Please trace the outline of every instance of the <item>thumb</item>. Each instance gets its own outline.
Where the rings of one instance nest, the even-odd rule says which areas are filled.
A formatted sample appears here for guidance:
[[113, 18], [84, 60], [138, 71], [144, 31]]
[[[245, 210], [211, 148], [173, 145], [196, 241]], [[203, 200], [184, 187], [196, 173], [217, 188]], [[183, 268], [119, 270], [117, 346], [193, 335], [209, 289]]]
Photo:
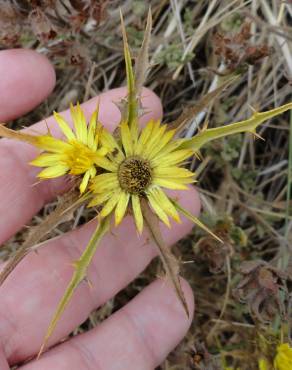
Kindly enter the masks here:
[[6, 359], [4, 351], [1, 345], [0, 348], [0, 369], [3, 370], [9, 370], [10, 368]]

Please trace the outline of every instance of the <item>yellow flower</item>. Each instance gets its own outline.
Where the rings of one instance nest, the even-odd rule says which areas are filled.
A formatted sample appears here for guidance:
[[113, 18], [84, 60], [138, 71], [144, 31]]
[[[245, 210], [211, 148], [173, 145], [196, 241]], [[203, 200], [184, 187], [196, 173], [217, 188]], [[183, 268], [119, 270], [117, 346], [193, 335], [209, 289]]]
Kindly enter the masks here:
[[175, 205], [166, 194], [163, 189], [187, 189], [186, 185], [193, 182], [194, 173], [180, 166], [192, 154], [192, 150], [186, 149], [180, 149], [181, 139], [173, 139], [176, 130], [166, 130], [167, 126], [154, 121], [149, 121], [145, 128], [139, 132], [135, 123], [130, 131], [127, 121], [120, 124], [120, 143], [109, 132], [103, 129], [100, 139], [102, 145], [110, 148], [110, 153], [97, 164], [107, 172], [98, 175], [93, 179], [89, 189], [93, 192], [94, 197], [89, 206], [98, 206], [103, 205], [100, 215], [104, 217], [115, 211], [115, 223], [120, 224], [130, 203], [131, 205], [137, 229], [141, 234], [143, 227], [143, 218], [140, 201], [146, 197], [152, 209], [163, 223], [170, 227], [169, 216], [176, 221], [181, 222]]
[[270, 367], [268, 361], [264, 358], [260, 358], [258, 362], [259, 370], [270, 370]]
[[55, 178], [67, 174], [78, 176], [83, 174], [83, 178], [80, 185], [80, 192], [82, 193], [86, 190], [89, 180], [96, 175], [96, 164], [107, 154], [108, 150], [100, 145], [100, 139], [101, 125], [97, 124], [98, 110], [94, 111], [90, 119], [89, 124], [87, 124], [84, 114], [79, 104], [75, 107], [71, 104], [70, 108], [75, 130], [72, 130], [62, 116], [58, 113], [54, 112], [54, 116], [65, 138], [64, 140], [54, 138], [51, 134], [35, 136], [14, 131], [1, 126], [1, 135], [5, 137], [12, 138], [28, 142], [45, 152], [29, 163], [33, 165], [44, 168], [37, 176], [42, 179]]
[[292, 370], [292, 349], [288, 343], [282, 343], [284, 344], [280, 344], [277, 348], [277, 353], [274, 360], [274, 364], [275, 370]]

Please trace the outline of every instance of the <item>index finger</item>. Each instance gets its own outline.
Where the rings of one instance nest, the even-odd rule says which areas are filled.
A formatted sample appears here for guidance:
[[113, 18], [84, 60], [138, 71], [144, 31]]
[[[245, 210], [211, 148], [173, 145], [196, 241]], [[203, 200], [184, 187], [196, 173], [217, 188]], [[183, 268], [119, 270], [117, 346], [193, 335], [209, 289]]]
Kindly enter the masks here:
[[46, 57], [32, 50], [24, 49], [13, 49], [9, 50], [4, 50], [0, 51], [0, 74], [1, 78], [0, 91], [0, 121], [5, 121], [13, 119], [31, 110], [45, 99], [51, 92], [55, 85], [55, 72], [53, 67]]

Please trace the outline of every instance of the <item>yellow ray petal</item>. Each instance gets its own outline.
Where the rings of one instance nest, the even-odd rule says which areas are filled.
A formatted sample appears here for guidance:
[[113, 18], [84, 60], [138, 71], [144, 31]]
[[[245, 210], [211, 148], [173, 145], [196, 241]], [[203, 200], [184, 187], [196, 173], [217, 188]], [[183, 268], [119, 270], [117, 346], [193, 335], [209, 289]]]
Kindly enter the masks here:
[[125, 158], [124, 154], [121, 152], [114, 152], [112, 153], [108, 153], [107, 156], [108, 159], [115, 164], [117, 169], [118, 169], [119, 166]]
[[70, 140], [75, 140], [76, 138], [74, 134], [68, 124], [62, 116], [58, 113], [54, 111], [54, 117], [63, 133], [69, 141]]
[[102, 216], [100, 217], [105, 217], [111, 213], [117, 204], [121, 196], [121, 191], [117, 191], [107, 202], [102, 209], [100, 215]]
[[[143, 146], [143, 152], [144, 154], [147, 147], [148, 149], [149, 145], [152, 145], [153, 143], [157, 138], [161, 132], [162, 130], [162, 126], [160, 125], [160, 121], [154, 121], [153, 124], [150, 136], [148, 136], [148, 138], [144, 145]], [[164, 124], [163, 126], [165, 126]]]
[[191, 151], [187, 149], [188, 150], [177, 150], [166, 155], [160, 156], [160, 155], [155, 158], [151, 163], [156, 166], [158, 165], [162, 167], [175, 165], [178, 164], [188, 158], [192, 155]]
[[114, 163], [106, 158], [105, 157], [96, 155], [94, 158], [94, 163], [98, 166], [106, 170], [114, 172], [116, 171], [118, 166], [116, 165], [118, 164]]
[[53, 138], [53, 137], [45, 135], [46, 136], [35, 136], [36, 140], [34, 144], [37, 147], [43, 150], [45, 150], [54, 153], [63, 153], [69, 150], [71, 150], [71, 145], [61, 140]]
[[[181, 145], [181, 141], [184, 139], [175, 139], [177, 140], [172, 140], [167, 143], [155, 156], [156, 157], [152, 159], [154, 160], [158, 160], [158, 163], [161, 162], [161, 158], [163, 158], [167, 155], [173, 152], [178, 150], [178, 149]], [[192, 154], [191, 150], [190, 153]]]
[[274, 359], [274, 364], [275, 370], [287, 370], [292, 368], [292, 349], [289, 344], [290, 343], [283, 343], [277, 346], [277, 353]]
[[179, 183], [173, 179], [155, 178], [154, 177], [153, 184], [154, 185], [156, 185], [164, 187], [169, 189], [178, 190], [187, 190], [188, 188], [188, 187], [181, 183]]
[[30, 162], [28, 162], [32, 165], [39, 167], [47, 167], [57, 165], [61, 163], [64, 158], [65, 157], [61, 154], [57, 154], [45, 153], [40, 155]]
[[176, 131], [177, 130], [170, 130], [166, 132], [161, 139], [157, 144], [152, 150], [148, 157], [149, 160], [153, 159], [161, 150], [165, 148], [165, 147], [170, 141], [173, 137]]
[[126, 156], [130, 156], [133, 155], [133, 142], [132, 138], [127, 122], [122, 122], [120, 126], [121, 136], [121, 138], [124, 150], [125, 150]]
[[117, 176], [117, 174], [115, 173], [103, 173], [98, 175], [93, 179], [92, 180], [92, 185], [95, 186], [95, 185], [98, 186], [103, 183], [107, 183], [110, 185], [113, 181], [116, 185], [118, 183]]
[[69, 163], [68, 166], [70, 169], [69, 174], [72, 175], [76, 176], [84, 174], [87, 171], [91, 168], [90, 165], [85, 162], [85, 163], [81, 161], [80, 162], [76, 162], [73, 166], [69, 166]]
[[110, 191], [108, 191], [95, 196], [92, 200], [87, 206], [88, 208], [101, 205], [107, 201], [108, 199], [112, 197], [114, 193]]
[[89, 170], [90, 174], [90, 175], [92, 178], [96, 175], [97, 171], [95, 167], [92, 166]]
[[80, 187], [79, 185], [80, 193], [83, 194], [87, 187], [90, 177], [90, 171], [88, 171], [90, 170], [86, 171], [81, 182]]
[[[265, 358], [261, 358], [258, 360], [258, 364], [259, 370], [271, 370], [270, 366], [268, 362]], [[232, 370], [232, 368], [230, 369]]]
[[75, 129], [77, 139], [83, 143], [83, 144], [87, 145], [87, 126], [85, 117], [83, 112], [80, 107], [79, 103], [74, 107], [71, 103], [70, 108], [71, 114], [73, 121]]
[[178, 213], [175, 207], [164, 192], [164, 191], [159, 188], [155, 188], [153, 187], [150, 191], [150, 192], [159, 206], [163, 209], [166, 214], [173, 218], [176, 222], [181, 223], [180, 218]]
[[153, 128], [151, 134], [151, 138], [155, 136], [156, 136], [156, 135], [159, 130], [161, 126], [161, 124], [159, 120], [155, 121], [154, 122]]
[[37, 177], [42, 178], [53, 178], [61, 176], [67, 173], [69, 169], [67, 166], [61, 165], [57, 165], [55, 166], [47, 167], [38, 174]]
[[145, 157], [145, 158], [149, 158], [149, 157], [154, 149], [158, 146], [162, 139], [167, 126], [165, 125], [163, 125], [159, 127], [159, 129], [155, 132], [157, 133], [152, 133], [150, 140], [149, 140], [144, 149], [143, 152], [142, 152]]
[[96, 134], [97, 120], [98, 114], [98, 110], [95, 110], [92, 114], [91, 116], [89, 125], [88, 130], [87, 144], [90, 149], [95, 150], [97, 149], [98, 139], [97, 141]]
[[99, 156], [106, 156], [104, 155], [108, 154], [108, 149], [104, 147], [102, 147], [100, 148], [96, 150], [95, 149], [95, 154]]
[[131, 196], [132, 204], [132, 208], [135, 222], [138, 233], [141, 234], [143, 230], [143, 217], [141, 209], [140, 199], [138, 195], [133, 195]]
[[[166, 179], [179, 184], [189, 184], [196, 183], [197, 181], [191, 177], [170, 177], [166, 178], [165, 176], [165, 180]], [[157, 178], [159, 178], [158, 176]], [[163, 178], [162, 176], [161, 178]]]
[[135, 147], [135, 154], [139, 155], [140, 154], [141, 154], [145, 146], [151, 135], [155, 122], [156, 121], [150, 120], [142, 131], [138, 140]]
[[165, 180], [165, 181], [180, 185], [181, 184], [183, 185], [190, 184], [198, 182], [191, 177], [170, 177], [158, 176], [154, 176], [153, 183], [153, 184], [157, 184], [161, 181]]
[[100, 141], [101, 145], [108, 148], [110, 152], [112, 152], [116, 149], [118, 149], [120, 152], [121, 150], [118, 144], [113, 136], [108, 130], [103, 127], [101, 133], [100, 137]]
[[123, 191], [121, 194], [115, 210], [115, 224], [118, 225], [120, 224], [126, 212], [130, 197], [130, 194]]
[[150, 204], [152, 208], [162, 222], [170, 228], [170, 225], [168, 217], [164, 210], [162, 209], [155, 199], [151, 193], [147, 194], [146, 194]]
[[115, 189], [115, 188], [119, 189], [119, 184], [116, 173], [104, 173], [106, 174], [102, 174], [98, 175], [92, 179], [92, 182], [90, 188], [93, 192], [97, 193], [101, 193], [108, 190]]
[[159, 166], [154, 169], [154, 176], [166, 178], [172, 177], [173, 178], [186, 178], [193, 177], [195, 174], [187, 169], [175, 166], [163, 167]]

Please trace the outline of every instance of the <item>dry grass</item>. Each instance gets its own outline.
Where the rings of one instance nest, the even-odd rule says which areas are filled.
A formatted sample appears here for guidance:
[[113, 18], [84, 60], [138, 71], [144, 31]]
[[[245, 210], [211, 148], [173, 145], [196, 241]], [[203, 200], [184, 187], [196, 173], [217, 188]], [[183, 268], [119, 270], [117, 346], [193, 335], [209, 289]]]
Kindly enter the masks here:
[[[264, 351], [261, 336], [269, 337], [268, 353], [273, 351], [273, 342], [283, 333], [287, 340], [291, 329], [291, 297], [289, 293], [292, 262], [290, 258], [292, 236], [291, 183], [288, 168], [292, 169], [292, 141], [289, 137], [292, 118], [287, 114], [263, 125], [259, 133], [266, 141], [255, 140], [249, 135], [228, 138], [209, 145], [202, 153], [202, 162], [195, 159], [191, 165], [198, 173], [198, 188], [202, 199], [204, 220], [226, 241], [224, 248], [196, 230], [174, 248], [183, 262], [183, 274], [192, 285], [196, 298], [196, 318], [186, 338], [161, 366], [163, 370], [186, 369], [222, 369], [224, 364], [243, 370], [257, 369], [258, 353]], [[240, 71], [241, 77], [206, 111], [197, 116], [183, 135], [191, 136], [206, 119], [212, 127], [243, 119], [251, 114], [251, 106], [262, 111], [291, 101], [292, 51], [290, 20], [292, 15], [292, 6], [278, 0], [213, 0], [207, 1], [151, 0], [154, 23], [151, 47], [152, 68], [146, 84], [161, 97], [165, 111], [164, 121], [171, 121], [186, 107], [216, 85], [221, 76], [213, 71], [222, 71], [228, 62], [222, 59], [224, 48], [216, 49], [215, 34], [220, 33], [228, 38], [237, 33], [245, 22], [251, 22], [250, 46], [265, 46], [268, 56], [259, 59], [253, 64], [247, 59], [249, 51], [242, 44], [232, 45], [233, 51], [239, 51], [240, 59], [229, 67]], [[4, 48], [22, 46], [35, 49], [48, 56], [57, 69], [57, 86], [49, 99], [31, 113], [14, 122], [13, 126], [27, 125], [51, 114], [52, 110], [63, 110], [70, 101], [82, 101], [101, 92], [125, 84], [125, 76], [117, 4], [122, 6], [131, 44], [136, 51], [141, 42], [147, 14], [146, 2], [138, 0], [98, 2], [94, 13], [90, 14], [78, 7], [81, 1], [43, 1], [37, 13], [33, 12], [30, 4], [39, 2], [13, 0], [0, 10], [0, 22], [10, 26], [0, 36]], [[158, 275], [162, 266], [156, 261], [128, 287], [90, 317], [75, 333], [90, 329], [123, 305]], [[245, 274], [242, 262], [264, 260], [271, 265], [262, 267], [262, 272], [271, 272], [264, 281], [273, 285], [273, 290], [265, 289], [257, 267]], [[54, 233], [60, 234], [85, 222], [92, 216], [85, 210], [76, 213], [76, 218], [59, 226]], [[1, 257], [5, 258], [26, 238], [23, 230], [1, 250]], [[32, 220], [34, 224], [39, 223], [55, 204], [50, 204]], [[270, 267], [278, 268], [284, 275], [279, 277]], [[96, 18], [95, 22], [87, 22], [89, 16]], [[26, 21], [28, 13], [32, 26]]]

